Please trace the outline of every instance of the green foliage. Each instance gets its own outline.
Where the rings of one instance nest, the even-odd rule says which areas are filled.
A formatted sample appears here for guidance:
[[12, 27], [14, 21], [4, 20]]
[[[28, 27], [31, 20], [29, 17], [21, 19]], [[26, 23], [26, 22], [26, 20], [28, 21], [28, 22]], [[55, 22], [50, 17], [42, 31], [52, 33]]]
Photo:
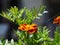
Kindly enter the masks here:
[[26, 45], [39, 45], [37, 44], [41, 45], [45, 45], [48, 44], [46, 45], [50, 44], [47, 42], [51, 41], [51, 39], [48, 34], [49, 34], [49, 32], [47, 28], [46, 29], [46, 25], [45, 27], [41, 28], [43, 27], [39, 27], [36, 33], [32, 34], [27, 34], [29, 33], [22, 31], [24, 32], [21, 32], [17, 31], [16, 33], [19, 37], [20, 42], [21, 41]]
[[60, 45], [60, 27], [57, 27], [55, 32], [54, 43], [56, 45]]
[[[2, 12], [0, 15], [14, 22], [18, 24], [23, 21], [22, 18], [22, 16], [25, 10], [25, 8], [24, 8], [20, 10], [17, 10], [19, 9], [15, 6], [16, 7], [11, 7], [9, 10], [8, 8], [8, 12]], [[22, 20], [22, 21], [21, 22], [21, 20]], [[20, 22], [19, 23], [19, 21], [20, 21]]]
[[37, 32], [33, 34], [27, 34], [29, 33], [22, 31], [24, 32], [16, 31], [18, 32], [14, 32], [18, 35], [19, 39], [17, 42], [14, 42], [13, 38], [11, 41], [6, 40], [2, 41], [0, 39], [0, 45], [60, 45], [60, 33], [58, 28], [56, 29], [55, 34], [53, 39], [48, 36], [50, 35], [48, 35], [50, 31], [48, 31], [48, 30], [45, 25], [45, 27], [40, 27], [42, 26], [39, 27]]
[[[19, 10], [16, 6], [12, 7], [10, 9], [9, 8], [7, 12], [4, 12], [2, 11], [2, 13], [0, 13], [0, 15], [16, 23], [16, 24], [23, 24], [23, 23], [28, 23], [28, 24], [31, 24], [35, 18], [38, 16], [38, 13], [40, 13], [41, 12], [42, 13], [42, 11], [44, 11], [45, 8], [43, 8], [43, 6], [41, 7], [41, 10], [39, 10], [37, 11], [37, 9], [34, 8], [34, 9], [31, 9], [31, 10], [28, 9], [25, 7]], [[43, 10], [42, 10], [43, 9]]]
[[[21, 33], [18, 29], [17, 32], [14, 32], [18, 35], [19, 39], [17, 42], [14, 42], [13, 38], [11, 41], [5, 40], [0, 41], [0, 45], [60, 45], [60, 31], [58, 30], [60, 30], [57, 26], [55, 33], [54, 38], [50, 38], [49, 36], [49, 32], [50, 32], [45, 25], [44, 27], [39, 26], [37, 32], [33, 34], [27, 34], [29, 33], [22, 31]], [[42, 13], [45, 9], [45, 7], [43, 6], [39, 7], [41, 8], [37, 10], [36, 8], [30, 9], [28, 9], [25, 7], [19, 10], [16, 6], [15, 7], [11, 7], [10, 10], [9, 8], [7, 12], [3, 12], [3, 10], [1, 14], [0, 12], [0, 15], [6, 18], [19, 25], [21, 24], [28, 23], [26, 24], [31, 24], [36, 17], [37, 17], [39, 13], [42, 14]]]

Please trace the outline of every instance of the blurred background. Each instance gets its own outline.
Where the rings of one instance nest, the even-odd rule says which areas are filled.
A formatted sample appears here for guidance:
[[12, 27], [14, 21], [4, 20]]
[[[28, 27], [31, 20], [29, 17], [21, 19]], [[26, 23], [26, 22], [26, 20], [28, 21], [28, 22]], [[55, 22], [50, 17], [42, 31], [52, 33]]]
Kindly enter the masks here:
[[38, 9], [40, 6], [41, 5], [43, 4], [43, 0], [37, 0], [39, 1], [35, 0], [0, 0], [0, 6], [1, 10], [0, 8], [1, 12], [2, 10], [6, 11], [6, 9], [11, 7], [12, 6], [16, 6], [20, 9], [24, 7], [31, 8], [36, 7]]
[[[46, 6], [46, 11], [48, 11], [48, 13], [44, 13], [43, 16], [40, 17], [40, 19], [37, 19], [33, 21], [39, 25], [47, 26], [49, 28], [49, 30], [51, 30], [50, 37], [53, 37], [54, 34], [54, 30], [55, 30], [55, 25], [52, 23], [53, 22], [53, 18], [57, 16], [60, 15], [60, 6], [59, 5], [60, 5], [60, 0], [0, 0], [0, 14], [2, 11], [7, 11], [8, 8], [10, 8], [12, 6], [12, 7], [17, 6], [20, 10], [21, 8], [26, 7], [29, 9], [33, 8], [34, 6], [36, 9], [39, 9], [41, 4], [42, 6]], [[13, 26], [15, 24], [10, 21], [8, 19], [5, 18], [0, 16], [0, 36], [2, 36], [3, 35], [5, 38], [11, 39], [12, 38], [16, 39], [16, 38], [14, 38], [14, 35], [15, 37], [18, 37], [14, 34], [13, 30], [11, 29], [16, 28]], [[11, 27], [12, 26], [12, 27]]]

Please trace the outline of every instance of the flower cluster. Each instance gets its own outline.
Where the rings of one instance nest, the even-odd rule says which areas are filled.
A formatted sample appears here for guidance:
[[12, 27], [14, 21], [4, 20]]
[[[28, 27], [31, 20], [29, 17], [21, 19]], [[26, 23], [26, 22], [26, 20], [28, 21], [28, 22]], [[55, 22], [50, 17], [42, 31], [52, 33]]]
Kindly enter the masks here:
[[30, 34], [37, 32], [37, 25], [35, 24], [30, 24], [32, 25], [26, 24], [21, 24], [18, 28], [19, 30], [26, 31]]
[[59, 16], [55, 18], [54, 19], [53, 24], [57, 24], [60, 25], [60, 16]]

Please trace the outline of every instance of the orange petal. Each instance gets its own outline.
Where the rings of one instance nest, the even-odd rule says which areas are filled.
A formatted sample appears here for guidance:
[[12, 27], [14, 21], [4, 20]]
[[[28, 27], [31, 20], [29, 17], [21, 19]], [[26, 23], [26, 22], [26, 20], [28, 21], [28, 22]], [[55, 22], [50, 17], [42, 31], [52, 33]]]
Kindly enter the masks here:
[[37, 25], [35, 24], [33, 24], [30, 26], [37, 27]]
[[60, 20], [60, 16], [56, 17], [58, 18], [54, 18], [53, 24], [59, 24]]
[[60, 19], [60, 16], [59, 16], [55, 19]]
[[29, 35], [30, 34], [37, 32], [37, 28], [31, 27], [30, 27], [28, 31]]
[[27, 33], [32, 34], [36, 32], [37, 31], [33, 29], [27, 31], [29, 32]]
[[25, 30], [26, 29], [26, 25], [28, 24], [22, 24], [17, 28], [20, 30]]

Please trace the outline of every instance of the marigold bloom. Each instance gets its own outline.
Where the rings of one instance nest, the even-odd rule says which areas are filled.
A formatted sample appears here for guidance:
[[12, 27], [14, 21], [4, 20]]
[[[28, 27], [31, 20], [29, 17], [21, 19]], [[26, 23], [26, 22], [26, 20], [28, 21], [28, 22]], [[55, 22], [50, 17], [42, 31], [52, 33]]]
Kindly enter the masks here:
[[35, 24], [30, 24], [32, 25], [27, 24], [23, 24], [19, 26], [18, 29], [21, 30], [26, 31], [30, 34], [35, 33], [37, 30], [37, 25]]
[[60, 16], [59, 16], [55, 18], [54, 19], [53, 24], [59, 24], [60, 26]]

